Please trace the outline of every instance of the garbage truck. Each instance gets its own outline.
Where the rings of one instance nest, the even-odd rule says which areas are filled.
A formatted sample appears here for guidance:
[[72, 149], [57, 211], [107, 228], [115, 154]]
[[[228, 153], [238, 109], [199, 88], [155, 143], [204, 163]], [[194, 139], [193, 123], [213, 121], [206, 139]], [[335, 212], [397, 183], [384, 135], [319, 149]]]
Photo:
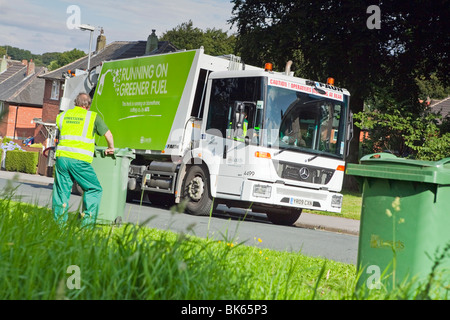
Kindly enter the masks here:
[[[195, 215], [209, 215], [220, 204], [267, 214], [268, 219], [275, 224], [290, 225], [297, 221], [303, 209], [340, 212], [343, 197], [340, 193], [343, 182], [346, 158], [352, 133], [352, 116], [349, 106], [350, 92], [329, 82], [325, 83], [294, 77], [290, 70], [291, 60], [282, 72], [275, 72], [269, 63], [263, 68], [247, 65], [237, 56], [210, 56], [202, 48], [103, 62], [96, 75], [88, 74], [90, 84], [95, 78], [95, 87], [91, 109], [101, 116], [114, 135], [116, 148], [131, 148], [136, 158], [130, 163], [127, 198], [138, 199], [144, 196], [154, 204], [172, 204], [184, 202], [186, 212]], [[96, 144], [106, 147], [104, 139], [97, 137]]]

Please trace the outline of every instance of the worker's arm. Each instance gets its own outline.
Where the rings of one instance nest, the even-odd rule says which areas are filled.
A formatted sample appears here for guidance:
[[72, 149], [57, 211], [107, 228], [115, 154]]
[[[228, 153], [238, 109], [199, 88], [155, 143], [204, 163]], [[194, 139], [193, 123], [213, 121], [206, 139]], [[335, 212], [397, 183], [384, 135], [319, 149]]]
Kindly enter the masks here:
[[108, 130], [104, 135], [107, 141], [108, 146], [106, 150], [105, 149], [105, 154], [114, 154], [114, 143], [113, 136], [110, 130]]

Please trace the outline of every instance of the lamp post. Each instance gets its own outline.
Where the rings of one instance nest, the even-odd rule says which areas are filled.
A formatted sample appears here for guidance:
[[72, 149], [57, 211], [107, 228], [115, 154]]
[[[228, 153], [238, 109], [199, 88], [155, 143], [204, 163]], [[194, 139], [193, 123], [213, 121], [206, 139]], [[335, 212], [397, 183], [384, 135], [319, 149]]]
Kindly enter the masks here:
[[92, 45], [93, 33], [94, 32], [96, 28], [92, 26], [84, 24], [81, 25], [80, 24], [78, 28], [83, 31], [90, 31], [90, 38], [89, 47], [88, 60], [87, 71], [89, 72], [90, 67], [91, 49]]

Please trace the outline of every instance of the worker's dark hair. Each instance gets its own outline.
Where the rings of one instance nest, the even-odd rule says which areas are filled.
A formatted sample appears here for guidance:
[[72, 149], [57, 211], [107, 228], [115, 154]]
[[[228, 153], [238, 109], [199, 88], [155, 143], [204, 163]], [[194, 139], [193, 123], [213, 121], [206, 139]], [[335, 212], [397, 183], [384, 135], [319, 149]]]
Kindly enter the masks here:
[[91, 100], [90, 96], [86, 93], [79, 93], [76, 98], [74, 102], [75, 104], [75, 106], [85, 107], [86, 108], [90, 106], [91, 104]]

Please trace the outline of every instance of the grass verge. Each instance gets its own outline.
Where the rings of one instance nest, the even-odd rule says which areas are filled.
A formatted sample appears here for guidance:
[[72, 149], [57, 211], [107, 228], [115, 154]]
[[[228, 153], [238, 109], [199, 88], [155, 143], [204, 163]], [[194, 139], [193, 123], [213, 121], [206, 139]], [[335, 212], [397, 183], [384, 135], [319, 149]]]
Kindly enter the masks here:
[[[240, 245], [230, 240], [216, 241], [126, 224], [122, 227], [104, 226], [91, 230], [80, 228], [74, 214], [65, 227], [60, 227], [53, 221], [50, 210], [30, 205], [1, 200], [0, 235], [0, 272], [2, 279], [0, 286], [0, 299], [207, 299], [305, 299], [318, 298], [333, 299], [345, 296], [353, 285], [355, 270], [354, 266], [300, 255], [257, 248], [259, 241], [255, 239], [255, 246]], [[79, 270], [78, 288], [76, 279], [71, 276], [74, 269]], [[322, 280], [316, 281], [323, 268], [327, 270]]]
[[334, 216], [356, 220], [360, 220], [361, 215], [362, 197], [361, 193], [355, 192], [343, 191], [343, 200], [341, 213], [326, 212], [322, 211], [310, 210], [303, 210], [303, 212], [332, 216]]
[[255, 239], [254, 245], [248, 246], [237, 243], [230, 239], [219, 241], [131, 225], [115, 226], [102, 226], [92, 230], [80, 228], [76, 216], [72, 214], [67, 225], [61, 228], [53, 220], [50, 210], [27, 204], [13, 202], [7, 198], [0, 201], [0, 299], [82, 299], [92, 299], [109, 300], [113, 299], [208, 300], [231, 300], [354, 299], [393, 299], [405, 296], [401, 286], [391, 293], [384, 290], [354, 290], [357, 279], [355, 266], [318, 258], [311, 258], [298, 253], [280, 252], [257, 247], [264, 239]]

